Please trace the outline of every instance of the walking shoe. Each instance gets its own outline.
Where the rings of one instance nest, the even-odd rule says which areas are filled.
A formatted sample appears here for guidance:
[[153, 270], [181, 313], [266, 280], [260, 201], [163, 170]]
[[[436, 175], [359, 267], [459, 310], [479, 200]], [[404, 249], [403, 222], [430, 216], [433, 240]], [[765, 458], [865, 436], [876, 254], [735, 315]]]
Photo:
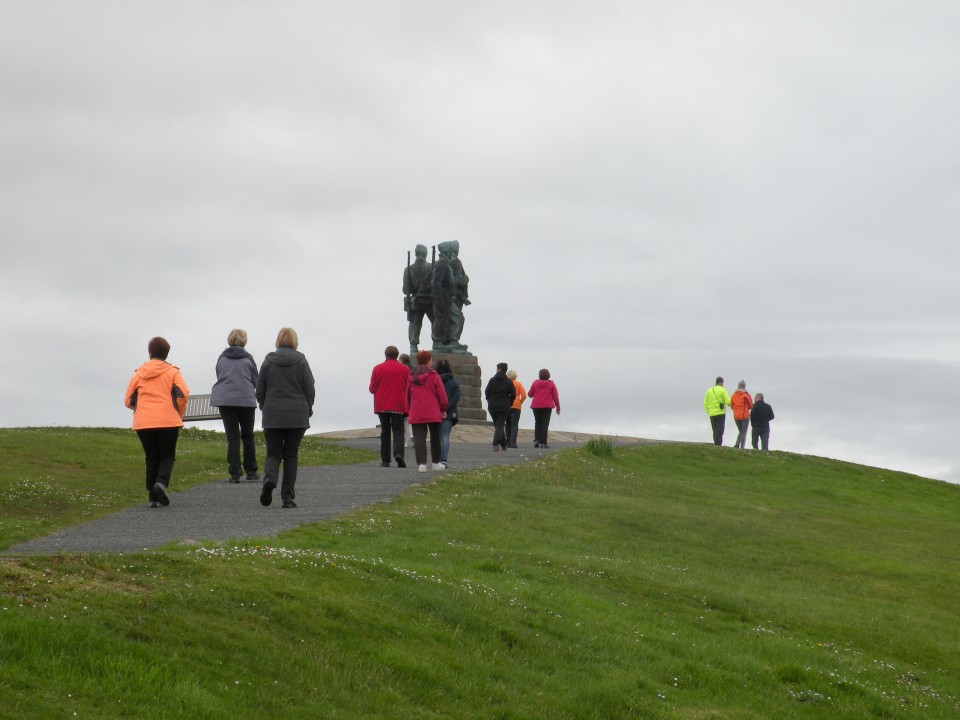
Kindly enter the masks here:
[[158, 508], [160, 503], [155, 500], [149, 503], [149, 507], [152, 508]]
[[390, 467], [390, 463], [388, 462], [383, 462], [383, 460], [380, 464], [381, 467]]
[[238, 476], [231, 476], [228, 482], [232, 484], [235, 484], [240, 482], [240, 477]]
[[259, 481], [260, 477], [259, 473], [255, 471], [251, 472], [247, 472], [246, 477], [247, 481]]
[[167, 506], [170, 504], [170, 500], [167, 494], [166, 490], [166, 486], [160, 483], [156, 483], [154, 486], [155, 494], [156, 498], [162, 506]]
[[297, 505], [294, 500], [290, 499], [284, 499], [282, 502], [282, 508], [296, 508]]
[[493, 451], [495, 452], [499, 452], [500, 450], [500, 446], [498, 445], [494, 445], [493, 447]]
[[268, 481], [264, 481], [260, 497], [260, 504], [266, 507], [272, 504], [272, 493], [276, 486], [275, 483]]
[[448, 465], [446, 461], [441, 460], [438, 464], [439, 465], [435, 465], [434, 469], [444, 469], [444, 470], [448, 468]]
[[534, 445], [535, 448], [539, 448], [540, 447], [540, 443], [539, 442], [535, 442]]
[[395, 459], [399, 468], [406, 468], [406, 464], [403, 457], [401, 456], [396, 456]]
[[444, 465], [440, 462], [436, 463], [433, 463], [430, 469], [436, 471], [444, 469]]
[[418, 471], [421, 472], [426, 472], [426, 466], [425, 464], [421, 464], [419, 465], [418, 466]]

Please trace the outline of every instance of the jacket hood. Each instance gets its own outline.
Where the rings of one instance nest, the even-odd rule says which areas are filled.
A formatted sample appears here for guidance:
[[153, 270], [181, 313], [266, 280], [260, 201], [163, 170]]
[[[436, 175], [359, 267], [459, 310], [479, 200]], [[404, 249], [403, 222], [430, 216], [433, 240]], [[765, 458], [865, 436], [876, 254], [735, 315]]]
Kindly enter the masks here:
[[140, 376], [147, 380], [152, 379], [171, 371], [175, 371], [180, 369], [163, 360], [157, 359], [152, 359], [140, 366], [137, 371]]
[[419, 365], [411, 372], [411, 381], [417, 385], [421, 385], [426, 377], [435, 372], [429, 365]]
[[231, 359], [237, 359], [248, 358], [253, 359], [252, 355], [242, 347], [238, 346], [230, 346], [221, 353], [221, 357], [225, 357]]
[[287, 367], [295, 365], [305, 360], [305, 356], [298, 351], [288, 348], [281, 348], [268, 354], [265, 359], [265, 362], [270, 362], [283, 367]]

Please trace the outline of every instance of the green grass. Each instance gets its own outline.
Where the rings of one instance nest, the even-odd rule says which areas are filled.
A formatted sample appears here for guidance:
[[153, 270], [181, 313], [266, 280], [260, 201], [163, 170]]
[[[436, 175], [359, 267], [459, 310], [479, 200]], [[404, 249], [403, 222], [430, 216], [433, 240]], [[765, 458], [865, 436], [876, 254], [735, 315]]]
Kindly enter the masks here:
[[[572, 449], [528, 464], [446, 475], [395, 500], [270, 539], [144, 554], [11, 558], [0, 560], [0, 717], [215, 718], [955, 718], [960, 714], [960, 583], [960, 488], [895, 472], [782, 453], [760, 454], [710, 446], [668, 445], [614, 449], [609, 457]], [[58, 430], [49, 430], [48, 458], [57, 457]], [[55, 477], [54, 459], [37, 472]]]

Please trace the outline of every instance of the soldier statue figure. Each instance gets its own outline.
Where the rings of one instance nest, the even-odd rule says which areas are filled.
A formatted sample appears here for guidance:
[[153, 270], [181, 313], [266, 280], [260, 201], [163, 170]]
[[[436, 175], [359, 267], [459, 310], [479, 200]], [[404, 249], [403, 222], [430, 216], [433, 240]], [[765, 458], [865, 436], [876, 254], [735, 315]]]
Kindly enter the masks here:
[[410, 346], [410, 355], [415, 356], [419, 348], [420, 338], [424, 315], [434, 324], [434, 300], [432, 292], [433, 265], [426, 261], [427, 247], [419, 243], [415, 249], [416, 261], [410, 266], [408, 252], [408, 265], [404, 272], [403, 281], [404, 303], [409, 323], [408, 328], [408, 335]]
[[467, 350], [468, 346], [460, 343], [464, 322], [463, 306], [471, 304], [468, 295], [468, 288], [469, 278], [466, 274], [459, 258], [459, 241], [451, 241], [451, 259], [450, 264], [453, 275], [454, 285], [454, 294], [451, 308], [450, 331], [450, 340], [451, 352], [459, 354], [469, 354]]
[[452, 352], [450, 331], [453, 302], [455, 291], [455, 284], [451, 261], [452, 246], [450, 242], [441, 242], [436, 246], [440, 256], [433, 264], [432, 289], [433, 299], [433, 352], [448, 353]]

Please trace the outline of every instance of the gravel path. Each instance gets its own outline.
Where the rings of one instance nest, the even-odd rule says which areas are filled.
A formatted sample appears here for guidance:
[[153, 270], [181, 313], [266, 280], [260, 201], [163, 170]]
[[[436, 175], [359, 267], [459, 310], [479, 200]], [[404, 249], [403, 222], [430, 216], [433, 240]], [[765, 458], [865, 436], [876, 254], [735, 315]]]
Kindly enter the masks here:
[[[226, 480], [208, 483], [182, 492], [176, 492], [176, 475], [170, 493], [171, 505], [152, 510], [145, 503], [87, 523], [17, 545], [3, 554], [9, 555], [112, 552], [120, 553], [144, 551], [171, 543], [270, 536], [295, 527], [333, 517], [352, 509], [390, 500], [414, 485], [432, 480], [444, 474], [478, 467], [522, 462], [578, 443], [556, 442], [546, 450], [523, 447], [495, 453], [487, 443], [457, 443], [451, 445], [451, 470], [419, 473], [413, 462], [412, 448], [408, 448], [407, 458], [412, 468], [381, 468], [379, 461], [353, 465], [300, 467], [297, 483], [297, 509], [281, 509], [278, 488], [272, 506], [264, 507], [259, 504], [260, 482], [229, 484]], [[375, 438], [342, 441], [345, 445], [379, 452], [379, 442]]]

